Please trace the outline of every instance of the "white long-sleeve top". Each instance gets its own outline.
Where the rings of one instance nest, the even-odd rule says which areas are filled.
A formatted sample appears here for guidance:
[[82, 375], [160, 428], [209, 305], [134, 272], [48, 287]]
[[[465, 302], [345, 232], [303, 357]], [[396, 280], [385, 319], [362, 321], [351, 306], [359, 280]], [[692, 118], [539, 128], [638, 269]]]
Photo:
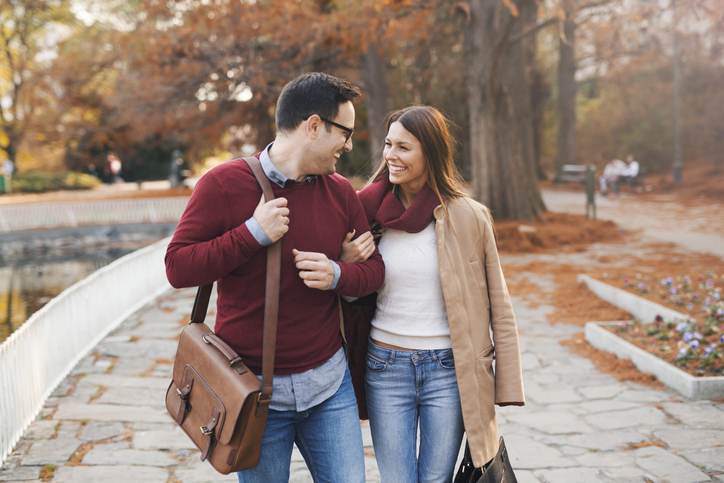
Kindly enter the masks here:
[[376, 314], [372, 321], [371, 338], [378, 341], [410, 349], [443, 349], [451, 347], [449, 328], [440, 281], [436, 246], [435, 223], [431, 222], [425, 229], [418, 233], [409, 233], [404, 231], [389, 229], [385, 231], [378, 247], [385, 263], [385, 278], [383, 286], [378, 293]]

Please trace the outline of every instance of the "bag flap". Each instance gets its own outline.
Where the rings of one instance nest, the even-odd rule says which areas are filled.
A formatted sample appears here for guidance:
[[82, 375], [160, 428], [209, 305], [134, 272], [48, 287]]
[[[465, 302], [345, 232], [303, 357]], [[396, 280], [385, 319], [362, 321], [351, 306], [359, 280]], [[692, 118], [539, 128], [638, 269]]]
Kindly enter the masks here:
[[223, 405], [225, 417], [217, 433], [219, 441], [223, 444], [228, 444], [231, 440], [246, 400], [251, 397], [250, 403], [256, 398], [261, 388], [261, 383], [255, 374], [242, 364], [237, 363], [235, 367], [231, 367], [228, 360], [219, 350], [203, 341], [202, 337], [213, 333], [209, 327], [202, 323], [193, 323], [186, 326], [181, 333], [173, 370], [173, 381], [177, 387], [183, 387], [185, 367], [190, 365]]

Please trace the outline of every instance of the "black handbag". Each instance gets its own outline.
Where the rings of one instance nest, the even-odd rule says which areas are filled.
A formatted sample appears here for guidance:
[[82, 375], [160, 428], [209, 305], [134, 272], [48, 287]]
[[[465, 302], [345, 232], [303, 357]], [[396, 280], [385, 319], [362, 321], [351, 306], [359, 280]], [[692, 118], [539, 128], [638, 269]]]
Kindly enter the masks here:
[[454, 483], [517, 483], [506, 449], [503, 438], [501, 436], [498, 451], [493, 459], [482, 468], [476, 468], [473, 463], [470, 453], [469, 445], [466, 443], [465, 454], [455, 477]]

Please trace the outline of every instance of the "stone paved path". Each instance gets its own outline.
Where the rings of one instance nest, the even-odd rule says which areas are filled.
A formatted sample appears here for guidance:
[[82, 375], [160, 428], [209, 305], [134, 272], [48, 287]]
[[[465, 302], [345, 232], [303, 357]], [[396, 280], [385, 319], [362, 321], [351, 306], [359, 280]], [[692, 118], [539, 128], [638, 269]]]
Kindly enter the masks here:
[[[589, 361], [571, 354], [557, 342], [579, 331], [578, 327], [548, 324], [545, 318], [551, 307], [541, 306], [535, 309], [515, 299], [522, 340], [528, 405], [524, 408], [501, 408], [498, 415], [520, 483], [549, 482], [673, 482], [724, 481], [724, 404], [686, 401], [671, 391], [655, 391], [634, 383], [623, 383], [597, 371]], [[192, 290], [171, 292], [132, 316], [85, 358], [49, 400], [0, 473], [0, 481], [38, 481], [41, 475], [58, 482], [133, 481], [176, 482], [234, 481], [234, 477], [222, 477], [200, 462], [197, 454], [166, 414], [162, 403], [175, 349], [175, 338], [186, 319], [194, 294]], [[368, 426], [363, 425], [367, 458], [367, 481], [378, 481]], [[295, 452], [291, 482], [311, 481], [299, 453]], [[545, 287], [552, 282], [543, 276], [531, 280]], [[507, 260], [509, 264], [524, 261], [525, 257]]]
[[[533, 308], [518, 297], [514, 300], [521, 333], [528, 404], [525, 408], [499, 408], [500, 425], [521, 483], [672, 482], [724, 481], [724, 403], [686, 401], [672, 391], [655, 391], [634, 383], [623, 383], [597, 371], [590, 361], [570, 353], [558, 342], [581, 330], [578, 326], [550, 325], [545, 319], [552, 309], [544, 304]], [[165, 414], [163, 398], [175, 349], [175, 339], [192, 307], [193, 289], [168, 293], [131, 317], [86, 357], [52, 396], [0, 472], [0, 481], [38, 481], [40, 477], [57, 482], [125, 482], [129, 481], [176, 482], [234, 481], [234, 477], [222, 477], [200, 461], [197, 453]], [[378, 480], [369, 433], [364, 424], [368, 482]], [[300, 455], [295, 452], [291, 482], [311, 482]], [[553, 280], [530, 273], [531, 282], [550, 289]], [[504, 257], [504, 263], [523, 263], [531, 257]], [[585, 259], [586, 253], [565, 256]]]

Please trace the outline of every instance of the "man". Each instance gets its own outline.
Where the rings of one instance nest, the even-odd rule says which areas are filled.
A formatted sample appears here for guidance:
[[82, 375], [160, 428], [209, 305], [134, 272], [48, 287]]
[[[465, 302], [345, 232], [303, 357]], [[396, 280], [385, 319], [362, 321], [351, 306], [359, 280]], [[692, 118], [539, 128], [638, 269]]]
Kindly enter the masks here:
[[334, 173], [339, 156], [351, 150], [355, 111], [351, 101], [360, 94], [357, 88], [342, 80], [324, 73], [308, 73], [286, 84], [276, 104], [277, 137], [258, 156], [277, 198], [266, 202], [250, 169], [243, 160], [233, 160], [211, 170], [198, 182], [166, 253], [167, 276], [174, 287], [195, 286], [219, 281], [215, 333], [233, 347], [255, 373], [261, 373], [262, 339], [266, 252], [263, 247], [281, 240], [282, 261], [278, 327], [273, 394], [259, 462], [255, 468], [238, 472], [239, 482], [288, 482], [292, 445], [296, 442], [316, 482], [364, 482], [364, 458], [356, 402], [342, 347], [339, 316], [338, 295], [361, 296], [377, 291], [384, 279], [384, 265], [378, 252], [365, 263], [351, 264], [338, 261], [346, 232], [364, 233], [369, 229], [364, 212], [353, 188], [345, 178]]
[[606, 196], [612, 188], [614, 194], [619, 194], [619, 180], [626, 167], [625, 162], [619, 159], [614, 159], [606, 164], [602, 175], [600, 179], [600, 186], [601, 194]]
[[629, 186], [633, 186], [638, 180], [638, 177], [640, 173], [640, 166], [638, 161], [630, 154], [629, 154], [626, 161], [626, 165], [622, 172], [621, 177], [622, 181], [626, 182]]

